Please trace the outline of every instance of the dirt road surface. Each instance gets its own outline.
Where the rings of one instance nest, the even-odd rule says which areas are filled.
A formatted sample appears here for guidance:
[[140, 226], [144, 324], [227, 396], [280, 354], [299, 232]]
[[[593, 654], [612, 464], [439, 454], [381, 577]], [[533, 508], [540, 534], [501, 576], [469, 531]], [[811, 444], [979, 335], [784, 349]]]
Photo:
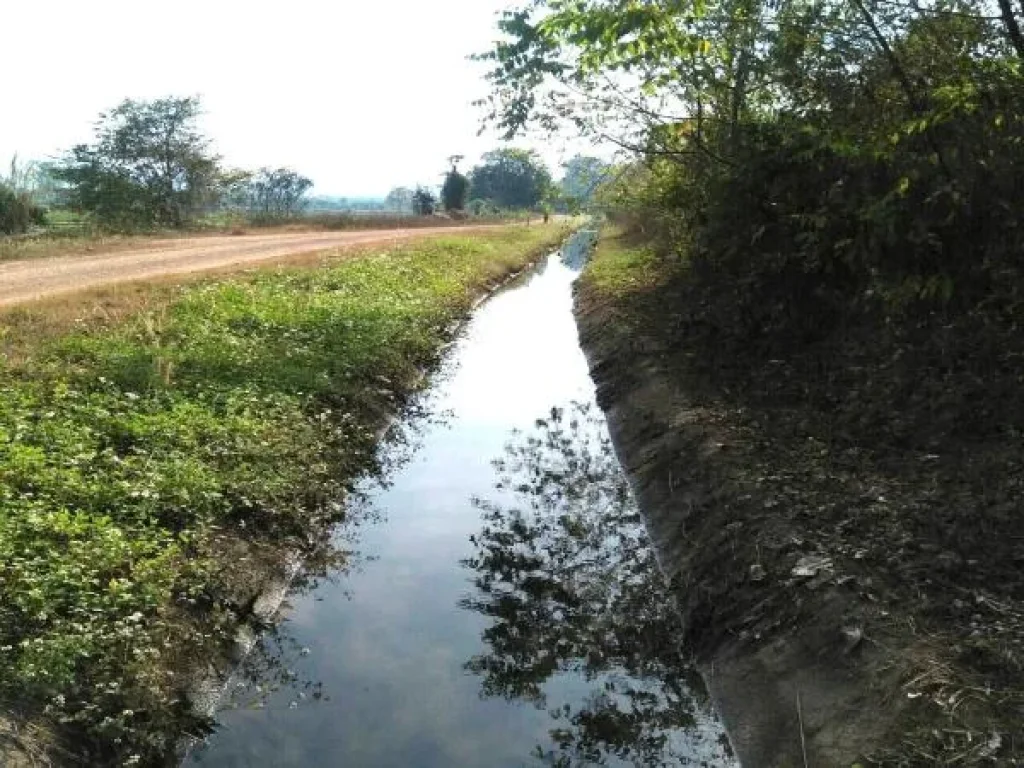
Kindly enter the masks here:
[[234, 267], [244, 267], [285, 257], [331, 249], [376, 244], [385, 245], [412, 238], [442, 234], [457, 234], [501, 225], [482, 225], [477, 227], [431, 227], [407, 229], [264, 234], [233, 236], [204, 236], [192, 238], [152, 240], [144, 246], [110, 252], [0, 263], [0, 308], [51, 296], [110, 284]]

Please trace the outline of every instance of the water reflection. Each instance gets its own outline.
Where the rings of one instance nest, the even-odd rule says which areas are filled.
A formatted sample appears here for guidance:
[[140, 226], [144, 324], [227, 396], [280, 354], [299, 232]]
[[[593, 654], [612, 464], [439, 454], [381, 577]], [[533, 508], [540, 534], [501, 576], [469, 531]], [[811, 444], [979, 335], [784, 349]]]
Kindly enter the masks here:
[[[199, 704], [214, 707], [223, 715], [226, 711], [262, 709], [273, 699], [287, 699], [289, 709], [331, 699], [323, 681], [314, 679], [316, 673], [304, 659], [311, 651], [294, 637], [289, 624], [275, 622], [292, 611], [294, 601], [304, 599], [321, 602], [316, 591], [329, 588], [335, 598], [351, 599], [349, 579], [377, 559], [362, 550], [361, 536], [366, 527], [383, 524], [387, 516], [373, 500], [392, 486], [395, 476], [414, 459], [428, 430], [445, 428], [451, 418], [451, 411], [434, 407], [432, 390], [414, 392], [407, 400], [397, 403], [398, 415], [380, 432], [380, 446], [359, 480], [359, 484], [348, 488], [344, 504], [330, 503], [322, 525], [310, 527], [302, 547], [293, 552], [280, 553], [278, 544], [263, 546], [263, 561], [274, 562], [291, 557], [301, 559], [301, 566], [287, 580], [287, 594], [270, 619], [250, 616], [240, 638], [242, 644], [233, 650], [238, 657], [237, 664], [226, 670], [212, 670], [199, 693]], [[190, 741], [183, 745], [185, 758], [201, 758], [208, 744]], [[251, 597], [246, 610], [254, 608], [257, 600], [268, 596], [272, 601], [276, 584], [271, 583], [269, 591]], [[276, 569], [281, 580], [289, 569], [281, 562]], [[258, 634], [250, 650], [244, 638]]]
[[[220, 720], [230, 711], [262, 710], [275, 700], [287, 702], [287, 708], [291, 710], [330, 701], [331, 697], [314, 664], [309, 663], [310, 648], [297, 639], [290, 623], [252, 617], [250, 629], [259, 634], [250, 650], [240, 647], [237, 665], [226, 673], [215, 674], [209, 681]], [[289, 582], [287, 595], [275, 612], [277, 619], [292, 612], [295, 600], [308, 599], [319, 602], [317, 591], [328, 585], [340, 599], [350, 598], [346, 579], [359, 572], [376, 558], [361, 551], [361, 537], [365, 526], [379, 524], [384, 520], [381, 512], [373, 503], [371, 490], [388, 487], [392, 468], [402, 466], [414, 451], [418, 426], [414, 420], [401, 433], [393, 433], [398, 457], [378, 464], [374, 474], [367, 476], [363, 486], [351, 490], [347, 501], [344, 525], [336, 526], [328, 535], [326, 531], [304, 552], [302, 567]], [[205, 740], [186, 742], [181, 763], [203, 762], [211, 743]]]
[[[550, 744], [536, 747], [535, 756], [552, 765], [727, 765], [727, 748], [710, 735], [708, 706], [675, 639], [681, 635], [679, 622], [626, 481], [614, 455], [601, 419], [592, 405], [575, 403], [567, 409], [555, 408], [527, 434], [518, 433], [497, 465], [496, 499], [474, 501], [485, 519], [482, 529], [471, 537], [476, 553], [462, 563], [473, 572], [474, 592], [459, 604], [491, 620], [482, 635], [486, 650], [467, 661], [465, 668], [481, 676], [483, 696], [530, 701], [551, 715]], [[577, 693], [559, 702], [568, 685]]]
[[562, 264], [575, 272], [581, 271], [585, 266], [598, 235], [598, 229], [581, 229], [567, 242], [559, 252], [559, 258]]
[[[667, 661], [674, 649], [657, 650], [675, 631], [659, 613], [668, 605], [661, 588], [650, 583], [652, 561], [616, 466], [587, 408], [558, 412], [545, 430], [532, 431], [534, 417], [552, 403], [593, 402], [593, 390], [571, 312], [571, 286], [587, 248], [580, 239], [497, 294], [474, 313], [424, 398], [411, 404], [420, 417], [401, 421], [425, 428], [393, 439], [382, 477], [363, 487], [365, 503], [380, 513], [371, 526], [350, 509], [330, 543], [345, 556], [328, 567], [310, 569], [294, 587], [282, 619], [230, 686], [233, 708], [218, 713], [219, 729], [189, 763], [218, 767], [350, 765], [371, 768], [518, 768], [530, 764], [691, 764], [710, 752], [685, 727], [704, 715], [685, 684], [682, 661]], [[495, 490], [490, 462], [518, 426], [540, 441], [531, 448], [525, 436], [505, 460], [506, 488]], [[467, 558], [480, 585], [463, 610], [455, 604], [467, 593]], [[491, 503], [486, 531], [479, 532], [481, 509], [468, 501], [483, 494]], [[517, 528], [507, 511], [517, 499], [525, 510]], [[628, 560], [630, 576], [616, 571], [615, 560]], [[516, 491], [516, 484], [532, 485], [539, 495]], [[466, 658], [482, 676], [466, 675]], [[479, 697], [481, 678], [489, 695]]]
[[297, 708], [300, 704], [313, 703], [331, 699], [325, 692], [323, 682], [312, 679], [298, 671], [299, 660], [310, 651], [280, 627], [271, 627], [261, 638], [258, 648], [246, 657], [237, 670], [222, 706], [226, 709], [256, 709], [264, 707], [272, 696], [286, 692], [290, 701], [289, 708]]

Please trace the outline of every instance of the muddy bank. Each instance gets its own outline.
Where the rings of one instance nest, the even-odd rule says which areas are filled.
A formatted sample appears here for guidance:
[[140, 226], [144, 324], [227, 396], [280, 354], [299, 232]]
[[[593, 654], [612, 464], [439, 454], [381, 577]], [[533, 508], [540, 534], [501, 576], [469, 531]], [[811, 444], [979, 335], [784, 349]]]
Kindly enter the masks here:
[[757, 428], [688, 389], [678, 374], [678, 360], [670, 361], [658, 339], [613, 299], [590, 287], [585, 278], [576, 288], [576, 311], [580, 337], [619, 458], [630, 478], [664, 571], [674, 586], [684, 622], [683, 633], [726, 726], [735, 751], [744, 766], [846, 766], [892, 742], [891, 724], [900, 711], [899, 668], [878, 643], [865, 641], [864, 629], [870, 598], [804, 535], [774, 477], [756, 475], [763, 464], [756, 454]]

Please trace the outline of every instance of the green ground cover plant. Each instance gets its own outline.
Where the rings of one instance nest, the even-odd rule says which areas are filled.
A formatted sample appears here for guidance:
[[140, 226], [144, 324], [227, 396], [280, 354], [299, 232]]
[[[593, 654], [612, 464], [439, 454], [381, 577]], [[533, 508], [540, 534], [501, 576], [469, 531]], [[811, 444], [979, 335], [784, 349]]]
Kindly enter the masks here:
[[136, 763], [155, 766], [173, 759], [183, 733], [201, 733], [209, 723], [194, 712], [186, 692], [198, 667], [224, 658], [269, 552], [310, 552], [323, 544], [331, 525], [342, 518], [345, 493], [357, 475], [373, 468], [377, 432], [439, 359], [439, 351], [477, 294], [558, 242], [563, 228], [517, 227], [418, 242], [348, 258], [325, 257], [320, 266], [258, 271], [154, 290], [158, 298], [113, 321], [104, 312], [49, 325], [44, 310], [18, 309], [5, 316], [0, 399], [0, 698], [10, 719], [34, 722], [52, 734], [51, 755], [63, 751], [90, 765]]

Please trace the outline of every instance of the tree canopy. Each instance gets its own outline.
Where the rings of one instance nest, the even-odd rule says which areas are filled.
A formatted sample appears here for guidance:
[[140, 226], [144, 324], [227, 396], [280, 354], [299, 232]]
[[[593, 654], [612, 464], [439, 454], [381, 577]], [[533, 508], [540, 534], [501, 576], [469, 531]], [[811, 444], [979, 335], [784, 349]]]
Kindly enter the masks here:
[[481, 164], [475, 166], [470, 174], [470, 185], [474, 199], [487, 200], [502, 208], [523, 209], [535, 207], [543, 200], [551, 186], [551, 174], [539, 156], [535, 151], [515, 148], [501, 148], [484, 154]]
[[[865, 291], [897, 301], [974, 301], [991, 279], [979, 266], [1008, 258], [1007, 244], [1017, 223], [1005, 213], [1019, 209], [1024, 193], [1011, 170], [1024, 161], [1022, 111], [1020, 10], [1001, 0], [996, 8], [978, 0], [943, 0], [935, 3], [820, 0], [662, 0], [538, 0], [506, 13], [499, 24], [506, 37], [482, 58], [492, 63], [489, 119], [512, 137], [533, 123], [553, 129], [565, 124], [626, 149], [644, 168], [626, 176], [635, 187], [605, 197], [643, 209], [647, 223], [675, 242], [674, 250], [715, 263], [703, 273], [747, 277], [768, 269], [764, 283], [748, 280], [750, 311], [733, 313], [751, 328], [789, 324], [801, 317], [819, 332], [840, 316]], [[796, 313], [792, 302], [807, 302], [805, 282], [813, 274], [815, 300], [832, 306]], [[751, 259], [753, 246], [770, 251], [771, 259]]]
[[172, 97], [150, 101], [126, 100], [108, 113], [101, 114], [96, 126], [94, 143], [77, 145], [51, 167], [51, 173], [69, 186], [72, 206], [93, 213], [102, 223], [118, 226], [182, 226], [215, 197], [219, 158], [211, 151], [208, 140], [198, 131], [197, 122], [202, 109], [198, 97]]
[[304, 205], [304, 194], [314, 185], [311, 180], [290, 169], [280, 168], [274, 170], [263, 168], [246, 178], [244, 185], [248, 210], [259, 216], [269, 218], [283, 218], [293, 216], [300, 212]]
[[451, 168], [446, 174], [441, 190], [441, 200], [446, 211], [461, 211], [465, 210], [469, 186], [469, 181], [466, 176], [458, 171], [457, 165], [463, 156], [454, 156], [450, 158]]
[[559, 184], [561, 195], [572, 207], [577, 207], [591, 200], [600, 185], [608, 176], [610, 169], [609, 165], [599, 158], [578, 155], [563, 164], [564, 174]]
[[385, 204], [388, 209], [398, 212], [404, 213], [412, 211], [414, 191], [406, 187], [396, 187], [389, 192], [385, 199]]

